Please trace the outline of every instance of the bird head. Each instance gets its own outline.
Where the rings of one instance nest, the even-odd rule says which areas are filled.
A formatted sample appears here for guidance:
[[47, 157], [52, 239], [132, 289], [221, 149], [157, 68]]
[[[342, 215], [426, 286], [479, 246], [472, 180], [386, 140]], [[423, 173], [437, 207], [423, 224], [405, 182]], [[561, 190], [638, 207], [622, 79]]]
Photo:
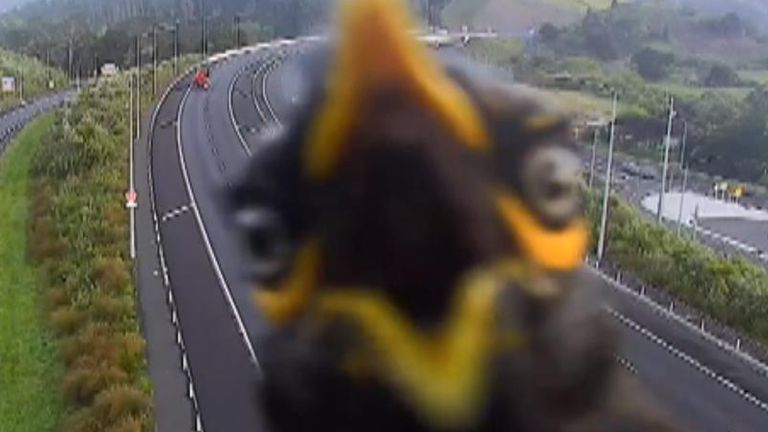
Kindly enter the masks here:
[[290, 122], [259, 149], [232, 193], [236, 218], [245, 231], [250, 249], [258, 256], [275, 255], [279, 258], [258, 269], [264, 286], [256, 290], [255, 303], [276, 326], [295, 325], [307, 316], [352, 321], [373, 343], [383, 378], [399, 389], [430, 421], [468, 421], [477, 401], [489, 357], [496, 300], [505, 278], [518, 278], [526, 268], [567, 273], [580, 267], [586, 247], [586, 230], [580, 216], [576, 186], [578, 161], [568, 140], [568, 124], [565, 118], [550, 112], [521, 91], [486, 82], [440, 61], [407, 30], [415, 27], [402, 3], [395, 0], [346, 1], [341, 8], [338, 35], [324, 60], [309, 67], [307, 93]]

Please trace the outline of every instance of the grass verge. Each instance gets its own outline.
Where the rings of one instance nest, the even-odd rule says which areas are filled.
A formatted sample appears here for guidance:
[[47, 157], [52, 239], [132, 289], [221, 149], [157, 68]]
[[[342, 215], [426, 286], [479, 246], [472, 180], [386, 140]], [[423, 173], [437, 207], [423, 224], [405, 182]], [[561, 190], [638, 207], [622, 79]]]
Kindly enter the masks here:
[[29, 216], [29, 199], [30, 169], [38, 147], [52, 127], [54, 119], [53, 114], [48, 114], [29, 124], [0, 158], [0, 208], [2, 212], [0, 219], [0, 262], [3, 266], [0, 275], [0, 355], [0, 431], [43, 432], [55, 430], [63, 411], [63, 403], [58, 392], [50, 390], [57, 388], [61, 381], [61, 368], [52, 337], [45, 326], [43, 294], [38, 271], [27, 258], [27, 237], [26, 226]]

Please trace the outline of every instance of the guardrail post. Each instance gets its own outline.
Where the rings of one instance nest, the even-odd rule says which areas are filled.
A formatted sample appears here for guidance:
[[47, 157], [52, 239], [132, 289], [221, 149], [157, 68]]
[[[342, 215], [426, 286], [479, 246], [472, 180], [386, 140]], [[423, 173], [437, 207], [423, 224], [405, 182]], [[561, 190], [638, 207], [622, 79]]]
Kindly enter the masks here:
[[735, 345], [735, 349], [738, 351], [740, 351], [741, 347], [741, 339], [739, 338], [737, 338]]
[[674, 312], [674, 302], [672, 301], [670, 301], [669, 310], [670, 312]]
[[705, 321], [702, 317], [700, 325], [700, 330], [703, 332], [705, 332]]
[[644, 285], [641, 285], [640, 290], [640, 294], [641, 296], [645, 296], [646, 292], [645, 292], [646, 290]]
[[618, 271], [616, 277], [616, 279], [617, 283], [621, 284], [622, 276], [620, 271]]

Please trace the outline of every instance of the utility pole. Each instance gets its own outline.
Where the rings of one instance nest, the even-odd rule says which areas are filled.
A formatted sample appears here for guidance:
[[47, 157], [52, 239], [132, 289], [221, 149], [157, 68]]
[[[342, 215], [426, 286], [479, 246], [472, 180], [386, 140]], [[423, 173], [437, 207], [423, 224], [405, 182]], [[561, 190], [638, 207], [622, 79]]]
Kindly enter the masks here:
[[618, 94], [614, 92], [612, 108], [612, 118], [610, 131], [609, 146], [603, 201], [601, 220], [597, 253], [597, 262], [599, 267], [603, 257], [605, 249], [605, 244], [607, 225], [608, 210], [610, 193], [612, 174], [613, 153], [614, 149]]
[[152, 28], [153, 48], [153, 86], [152, 95], [154, 99], [157, 93], [157, 75], [158, 59], [157, 50], [158, 46], [157, 41], [157, 25], [153, 24]]
[[665, 147], [663, 165], [661, 187], [657, 211], [657, 222], [662, 222], [662, 217], [663, 205], [666, 189], [668, 170], [670, 148], [671, 142], [672, 124], [675, 113], [674, 110], [674, 98], [670, 96], [669, 117], [668, 119], [667, 130], [665, 141]]
[[592, 147], [592, 150], [590, 166], [590, 171], [588, 185], [590, 190], [592, 189], [594, 181], [594, 174], [596, 159], [596, 149], [599, 136], [599, 129], [596, 127], [594, 131]]

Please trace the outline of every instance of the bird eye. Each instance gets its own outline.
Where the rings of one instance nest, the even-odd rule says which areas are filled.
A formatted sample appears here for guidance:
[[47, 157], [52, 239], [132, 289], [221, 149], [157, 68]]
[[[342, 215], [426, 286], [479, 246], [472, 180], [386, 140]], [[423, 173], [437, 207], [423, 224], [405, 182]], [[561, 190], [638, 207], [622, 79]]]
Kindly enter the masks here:
[[557, 227], [561, 227], [568, 223], [581, 209], [579, 192], [578, 188], [580, 175], [580, 160], [576, 154], [564, 147], [546, 146], [534, 149], [524, 161], [522, 177], [524, 192], [531, 206], [546, 224]]
[[249, 276], [258, 281], [268, 281], [278, 276], [285, 270], [290, 259], [291, 250], [289, 238], [284, 223], [276, 212], [266, 208], [250, 207], [238, 211], [235, 216], [236, 222], [245, 233], [245, 245], [251, 255], [249, 266]]

